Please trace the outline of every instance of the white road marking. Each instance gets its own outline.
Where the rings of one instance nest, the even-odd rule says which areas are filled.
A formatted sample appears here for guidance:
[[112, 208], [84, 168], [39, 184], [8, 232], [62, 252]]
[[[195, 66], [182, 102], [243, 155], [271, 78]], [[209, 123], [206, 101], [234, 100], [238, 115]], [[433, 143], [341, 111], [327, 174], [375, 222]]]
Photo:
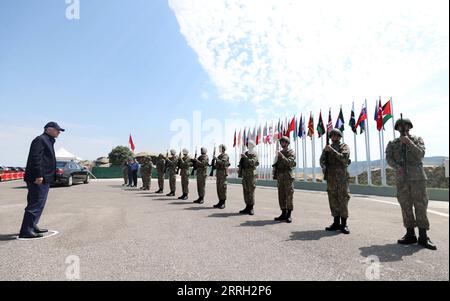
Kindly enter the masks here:
[[[400, 207], [400, 205], [398, 203], [386, 201], [384, 200], [375, 199], [371, 198], [365, 199], [367, 200], [382, 203], [388, 204]], [[428, 209], [427, 211], [428, 213], [432, 213], [437, 215], [449, 218], [449, 214], [444, 213], [433, 210]]]

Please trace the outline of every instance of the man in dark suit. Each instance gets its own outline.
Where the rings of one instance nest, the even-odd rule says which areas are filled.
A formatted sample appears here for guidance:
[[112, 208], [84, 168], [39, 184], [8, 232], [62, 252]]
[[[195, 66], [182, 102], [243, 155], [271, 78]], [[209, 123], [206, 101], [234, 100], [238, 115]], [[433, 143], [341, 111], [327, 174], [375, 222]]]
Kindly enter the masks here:
[[54, 183], [56, 174], [56, 161], [54, 147], [55, 140], [61, 132], [65, 131], [55, 122], [49, 122], [44, 128], [44, 133], [36, 138], [32, 141], [26, 167], [25, 177], [24, 179], [27, 185], [28, 191], [27, 200], [27, 204], [19, 236], [19, 238], [25, 238], [29, 239], [42, 237], [48, 230], [39, 228], [38, 223], [44, 208], [46, 202], [50, 184]]

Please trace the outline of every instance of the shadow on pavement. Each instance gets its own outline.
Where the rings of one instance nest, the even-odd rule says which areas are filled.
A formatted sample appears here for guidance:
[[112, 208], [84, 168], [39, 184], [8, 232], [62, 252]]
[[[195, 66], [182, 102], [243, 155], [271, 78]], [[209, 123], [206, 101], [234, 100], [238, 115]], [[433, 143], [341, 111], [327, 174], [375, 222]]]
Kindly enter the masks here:
[[179, 205], [185, 205], [189, 204], [190, 206], [191, 202], [187, 201], [183, 202], [179, 201], [181, 202], [172, 202], [168, 204]]
[[404, 256], [410, 256], [417, 252], [418, 252], [424, 249], [417, 245], [402, 245], [395, 243], [390, 244], [382, 245], [374, 245], [367, 247], [363, 247], [359, 248], [362, 257], [377, 256], [381, 262], [389, 262], [402, 261]]
[[18, 235], [20, 234], [15, 233], [17, 234], [0, 234], [0, 241], [9, 241], [16, 240]]
[[19, 186], [17, 187], [12, 187], [12, 189], [27, 189], [27, 186]]
[[243, 214], [235, 213], [214, 213], [208, 216], [209, 217], [217, 217], [222, 218], [234, 216], [240, 216]]
[[198, 207], [194, 207], [184, 208], [184, 210], [209, 210], [214, 209], [216, 208], [208, 207], [201, 207], [201, 205]]
[[299, 240], [303, 241], [320, 240], [321, 238], [334, 236], [342, 234], [340, 231], [335, 231], [315, 230], [310, 230], [308, 231], [292, 232], [289, 240]]
[[247, 221], [241, 224], [240, 226], [254, 226], [256, 227], [270, 225], [279, 224], [279, 222], [275, 221], [273, 219], [271, 220], [263, 220], [251, 221]]
[[177, 198], [173, 198], [168, 197], [164, 198], [155, 198], [152, 200], [163, 201], [172, 201], [177, 200]]

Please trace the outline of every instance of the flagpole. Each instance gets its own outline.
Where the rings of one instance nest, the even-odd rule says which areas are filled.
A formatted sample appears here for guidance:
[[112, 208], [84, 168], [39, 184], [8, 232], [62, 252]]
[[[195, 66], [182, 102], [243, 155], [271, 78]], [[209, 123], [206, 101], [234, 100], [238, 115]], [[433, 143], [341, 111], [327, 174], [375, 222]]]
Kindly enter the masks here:
[[390, 97], [391, 107], [392, 120], [393, 132], [393, 139], [397, 138], [396, 137], [395, 126], [394, 114], [392, 97]]
[[355, 184], [359, 184], [358, 181], [358, 166], [357, 149], [357, 145], [356, 134], [354, 131], [354, 141], [355, 157], [356, 174], [355, 177]]
[[381, 134], [381, 143], [382, 141], [381, 148], [381, 153], [382, 163], [383, 173], [382, 184], [383, 186], [387, 186], [386, 172], [386, 168], [384, 152], [384, 130], [382, 127]]
[[[312, 152], [311, 156], [312, 160], [312, 182], [316, 182], [315, 164], [315, 136], [313, 132], [312, 134], [311, 140]], [[312, 112], [311, 110], [310, 114], [313, 125], [313, 130], [314, 128], [314, 115], [313, 117]]]
[[370, 149], [370, 144], [369, 125], [369, 119], [370, 119], [368, 114], [367, 99], [365, 99], [365, 106], [367, 118], [366, 119], [366, 129], [365, 133], [366, 139], [366, 151], [367, 169], [368, 185], [370, 186], [372, 185], [371, 172], [371, 168]]

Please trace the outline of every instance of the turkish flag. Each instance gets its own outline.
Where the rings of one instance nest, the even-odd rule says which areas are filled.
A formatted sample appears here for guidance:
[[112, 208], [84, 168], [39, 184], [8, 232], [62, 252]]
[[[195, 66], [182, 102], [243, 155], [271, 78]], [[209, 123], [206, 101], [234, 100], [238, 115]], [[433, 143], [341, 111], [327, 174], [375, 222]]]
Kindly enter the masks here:
[[131, 134], [130, 135], [129, 140], [130, 148], [132, 151], [133, 153], [135, 149], [135, 146], [133, 142], [133, 140]]

